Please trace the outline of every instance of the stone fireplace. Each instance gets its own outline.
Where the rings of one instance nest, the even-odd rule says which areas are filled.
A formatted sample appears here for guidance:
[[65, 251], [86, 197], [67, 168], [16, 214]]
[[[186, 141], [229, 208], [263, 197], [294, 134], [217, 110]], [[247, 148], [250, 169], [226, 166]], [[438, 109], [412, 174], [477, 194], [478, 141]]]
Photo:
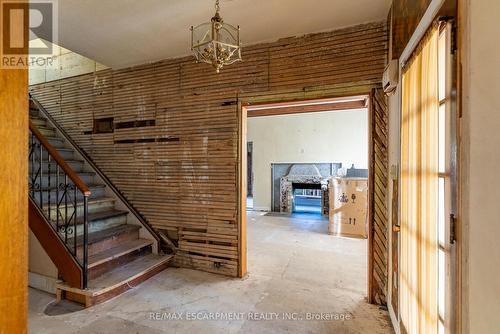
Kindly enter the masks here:
[[[313, 164], [293, 164], [290, 168], [288, 174], [280, 178], [280, 212], [285, 213], [292, 213], [294, 210], [294, 189], [298, 187], [319, 188], [322, 190], [323, 198], [326, 193], [327, 195], [328, 178], [321, 175], [318, 168]], [[325, 206], [325, 201], [323, 200], [321, 205]], [[323, 208], [322, 212], [329, 212]]]

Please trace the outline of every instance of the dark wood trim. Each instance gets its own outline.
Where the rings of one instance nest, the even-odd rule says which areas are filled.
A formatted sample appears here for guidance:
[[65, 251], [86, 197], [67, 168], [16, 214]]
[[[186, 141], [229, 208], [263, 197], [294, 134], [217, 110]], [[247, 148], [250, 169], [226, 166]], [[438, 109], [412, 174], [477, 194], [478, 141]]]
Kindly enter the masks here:
[[361, 95], [357, 96], [353, 95], [339, 95], [339, 97], [331, 98], [326, 98], [304, 99], [295, 99], [288, 101], [290, 102], [282, 101], [274, 103], [259, 103], [257, 104], [248, 102], [241, 105], [248, 107], [249, 110], [255, 107], [263, 108], [268, 107], [285, 107], [301, 105], [306, 104], [310, 104], [312, 99], [317, 104], [321, 103], [322, 104], [333, 104], [342, 102], [357, 101], [363, 101], [367, 102], [367, 95]]
[[359, 109], [366, 108], [366, 101], [364, 98], [363, 100], [351, 101], [338, 102], [321, 104], [303, 105], [276, 107], [271, 108], [262, 110], [260, 106], [259, 109], [253, 110], [250, 107], [248, 110], [248, 117], [273, 116], [279, 115], [296, 114], [304, 113], [321, 112], [333, 111], [340, 110], [346, 110]]
[[54, 147], [50, 144], [46, 138], [30, 120], [29, 123], [29, 128], [32, 134], [38, 139], [41, 144], [48, 152], [52, 159], [54, 159], [56, 162], [73, 182], [78, 189], [86, 196], [90, 196], [91, 192], [87, 185], [83, 182], [76, 172], [67, 164], [65, 160]]
[[59, 273], [67, 284], [73, 287], [79, 288], [83, 288], [83, 272], [81, 268], [70, 253], [64, 244], [60, 239], [52, 227], [46, 221], [43, 215], [39, 211], [30, 198], [29, 203], [29, 227], [36, 237], [52, 261], [58, 269]]

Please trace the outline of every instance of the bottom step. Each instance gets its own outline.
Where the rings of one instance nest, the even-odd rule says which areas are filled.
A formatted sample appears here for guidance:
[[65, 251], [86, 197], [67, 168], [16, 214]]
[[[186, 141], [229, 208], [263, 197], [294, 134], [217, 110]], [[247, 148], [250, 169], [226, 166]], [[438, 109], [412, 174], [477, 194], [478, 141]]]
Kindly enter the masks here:
[[150, 254], [145, 256], [140, 257], [135, 260], [117, 268], [93, 280], [89, 280], [88, 289], [84, 290], [71, 287], [62, 282], [56, 283], [57, 300], [65, 299], [77, 302], [88, 307], [104, 302], [132, 288], [158, 273], [166, 269], [169, 263], [172, 259], [174, 255], [166, 255], [162, 256]]

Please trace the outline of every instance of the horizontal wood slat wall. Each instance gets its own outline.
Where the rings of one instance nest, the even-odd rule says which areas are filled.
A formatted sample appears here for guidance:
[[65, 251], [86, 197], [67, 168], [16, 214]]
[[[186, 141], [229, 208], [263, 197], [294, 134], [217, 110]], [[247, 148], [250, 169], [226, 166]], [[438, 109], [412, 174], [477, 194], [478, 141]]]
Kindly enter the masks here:
[[[243, 51], [244, 61], [227, 67], [218, 74], [208, 65], [195, 63], [192, 57], [168, 60], [121, 70], [108, 70], [31, 87], [33, 94], [72, 137], [88, 154], [132, 204], [141, 212], [154, 228], [165, 231], [179, 240], [179, 251], [175, 257], [178, 265], [235, 276], [238, 271], [238, 130], [238, 102], [241, 96], [270, 96], [286, 92], [297, 95], [315, 90], [320, 98], [322, 90], [333, 86], [340, 92], [343, 86], [348, 91], [354, 87], [367, 88], [364, 92], [369, 94], [371, 87], [380, 86], [387, 53], [387, 33], [385, 23], [371, 23], [330, 32], [283, 39], [276, 42], [245, 47]], [[94, 118], [114, 117], [114, 122], [145, 120], [155, 120], [154, 126], [115, 129], [114, 133], [92, 134]]]

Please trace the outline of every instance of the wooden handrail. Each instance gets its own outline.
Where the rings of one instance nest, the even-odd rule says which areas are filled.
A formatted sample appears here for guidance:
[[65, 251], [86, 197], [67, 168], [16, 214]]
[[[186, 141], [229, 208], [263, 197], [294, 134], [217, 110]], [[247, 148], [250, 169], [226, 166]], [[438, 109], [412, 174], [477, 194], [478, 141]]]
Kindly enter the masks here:
[[56, 162], [73, 182], [78, 189], [82, 192], [84, 196], [90, 196], [91, 192], [87, 185], [83, 181], [78, 175], [66, 162], [55, 148], [50, 144], [46, 138], [30, 120], [29, 125], [30, 130], [40, 142], [42, 146], [46, 149], [48, 153]]

